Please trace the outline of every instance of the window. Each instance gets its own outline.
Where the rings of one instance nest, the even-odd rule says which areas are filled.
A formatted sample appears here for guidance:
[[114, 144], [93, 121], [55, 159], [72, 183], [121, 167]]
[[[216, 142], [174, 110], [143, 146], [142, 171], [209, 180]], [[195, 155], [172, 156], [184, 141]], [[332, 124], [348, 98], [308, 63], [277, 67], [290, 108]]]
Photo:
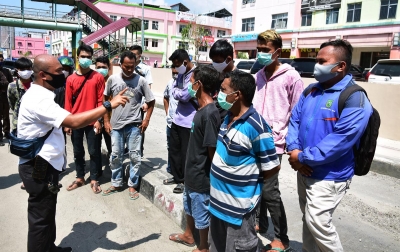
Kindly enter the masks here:
[[205, 36], [211, 36], [212, 34], [211, 29], [209, 29], [205, 28], [204, 31]]
[[200, 46], [198, 50], [200, 52], [207, 52], [207, 48], [208, 50], [207, 46]]
[[304, 14], [302, 15], [302, 19], [301, 26], [311, 26], [312, 20], [312, 14], [310, 13], [306, 14]]
[[386, 19], [395, 18], [397, 9], [398, 0], [381, 0], [380, 19]]
[[181, 42], [180, 40], [179, 45], [179, 49], [189, 50], [187, 49], [189, 49], [189, 45], [188, 42]]
[[21, 47], [19, 46], [23, 46], [22, 42], [18, 42], [18, 46]]
[[255, 18], [248, 18], [246, 19], [242, 19], [242, 32], [247, 32], [254, 31], [254, 28]]
[[254, 3], [257, 1], [255, 0], [242, 0], [242, 5], [244, 5], [250, 3]]
[[156, 39], [152, 39], [152, 47], [158, 47], [158, 40]]
[[338, 23], [338, 21], [339, 9], [337, 8], [338, 9], [334, 9], [328, 10], [326, 12], [326, 24], [331, 24]]
[[144, 41], [144, 46], [147, 47], [148, 47], [149, 42], [147, 38], [145, 38]]
[[222, 30], [218, 30], [217, 33], [217, 37], [220, 38], [226, 35], [226, 31]]
[[117, 16], [113, 15], [110, 15], [110, 19], [111, 17], [112, 21], [116, 21], [117, 20]]
[[187, 26], [185, 25], [179, 25], [179, 33], [183, 32], [181, 31]]
[[287, 28], [288, 13], [284, 13], [282, 14], [278, 14], [272, 15], [272, 21], [271, 28], [274, 29], [282, 29]]
[[152, 21], [152, 29], [154, 30], [158, 30], [158, 21]]
[[28, 42], [27, 45], [28, 47], [32, 47], [32, 43]]
[[360, 21], [361, 13], [361, 8], [362, 4], [360, 3], [356, 3], [352, 4], [348, 4], [347, 21], [348, 22], [358, 22]]
[[18, 54], [22, 54], [22, 51], [18, 51]]
[[144, 30], [148, 30], [149, 24], [149, 20], [143, 20], [143, 24]]

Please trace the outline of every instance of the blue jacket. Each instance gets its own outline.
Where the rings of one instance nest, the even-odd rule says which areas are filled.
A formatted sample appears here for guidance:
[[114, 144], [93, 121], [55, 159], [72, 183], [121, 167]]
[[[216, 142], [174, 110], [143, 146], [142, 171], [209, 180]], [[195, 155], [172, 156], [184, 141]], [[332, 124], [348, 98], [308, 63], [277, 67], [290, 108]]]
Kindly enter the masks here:
[[322, 180], [344, 181], [350, 178], [354, 175], [354, 163], [353, 146], [359, 144], [359, 140], [365, 130], [372, 112], [372, 107], [370, 103], [363, 92], [356, 92], [349, 97], [339, 119], [338, 106], [338, 101], [340, 93], [348, 84], [352, 78], [352, 75], [347, 75], [339, 82], [329, 89], [323, 90], [321, 83], [315, 83], [312, 91], [307, 97], [301, 96], [291, 115], [288, 133], [286, 140], [288, 152], [297, 148], [302, 151], [298, 156], [300, 162], [311, 167], [313, 171], [311, 177], [315, 179]]

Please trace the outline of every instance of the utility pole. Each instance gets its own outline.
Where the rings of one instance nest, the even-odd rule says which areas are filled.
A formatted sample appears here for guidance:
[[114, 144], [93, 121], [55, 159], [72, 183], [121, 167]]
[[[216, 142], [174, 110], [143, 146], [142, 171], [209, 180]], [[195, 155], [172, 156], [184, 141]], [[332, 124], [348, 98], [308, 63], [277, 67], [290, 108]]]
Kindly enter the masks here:
[[142, 14], [141, 29], [141, 45], [143, 51], [144, 49], [144, 0], [142, 0]]

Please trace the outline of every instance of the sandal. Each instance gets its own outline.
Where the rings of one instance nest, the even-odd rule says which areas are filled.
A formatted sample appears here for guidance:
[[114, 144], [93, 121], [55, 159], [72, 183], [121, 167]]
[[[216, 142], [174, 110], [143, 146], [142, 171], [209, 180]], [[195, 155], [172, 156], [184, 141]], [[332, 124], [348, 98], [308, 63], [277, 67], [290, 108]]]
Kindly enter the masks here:
[[84, 182], [78, 181], [76, 181], [76, 180], [72, 182], [71, 185], [68, 186], [67, 191], [71, 191], [82, 186], [83, 186]]
[[112, 186], [110, 187], [104, 191], [103, 191], [102, 195], [105, 196], [107, 196], [113, 194], [117, 192], [121, 192], [122, 190], [120, 188], [112, 187]]
[[173, 177], [171, 178], [170, 178], [163, 180], [163, 184], [165, 185], [169, 185], [176, 184], [176, 183]]
[[188, 243], [180, 239], [179, 236], [180, 234], [175, 233], [170, 235], [169, 236], [169, 240], [170, 240], [174, 242], [182, 244], [190, 247], [194, 247], [196, 245], [195, 242], [191, 243]]
[[129, 194], [130, 200], [135, 200], [139, 198], [139, 192], [138, 191], [134, 191], [134, 192], [129, 191]]
[[184, 189], [184, 185], [181, 183], [180, 183], [173, 189], [173, 193], [178, 193], [176, 194], [180, 193], [183, 193]]
[[100, 193], [101, 191], [102, 193], [102, 189], [100, 187], [99, 182], [96, 181], [95, 183], [91, 183], [91, 187], [93, 192], [96, 194]]
[[288, 252], [292, 251], [291, 247], [289, 245], [287, 248], [283, 249], [275, 247], [272, 247], [271, 244], [267, 244], [263, 249], [262, 251], [266, 251], [265, 252], [273, 250], [272, 251], [284, 252]]

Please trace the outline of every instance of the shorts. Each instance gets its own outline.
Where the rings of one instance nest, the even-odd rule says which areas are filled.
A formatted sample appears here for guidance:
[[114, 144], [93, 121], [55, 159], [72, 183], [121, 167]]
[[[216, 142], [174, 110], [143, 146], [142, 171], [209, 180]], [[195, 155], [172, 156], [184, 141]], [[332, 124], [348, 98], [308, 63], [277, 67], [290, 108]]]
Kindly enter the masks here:
[[193, 217], [195, 224], [195, 229], [204, 229], [209, 227], [210, 221], [209, 205], [210, 197], [210, 192], [202, 193], [195, 192], [185, 187], [183, 194], [183, 201], [184, 209], [186, 214]]

